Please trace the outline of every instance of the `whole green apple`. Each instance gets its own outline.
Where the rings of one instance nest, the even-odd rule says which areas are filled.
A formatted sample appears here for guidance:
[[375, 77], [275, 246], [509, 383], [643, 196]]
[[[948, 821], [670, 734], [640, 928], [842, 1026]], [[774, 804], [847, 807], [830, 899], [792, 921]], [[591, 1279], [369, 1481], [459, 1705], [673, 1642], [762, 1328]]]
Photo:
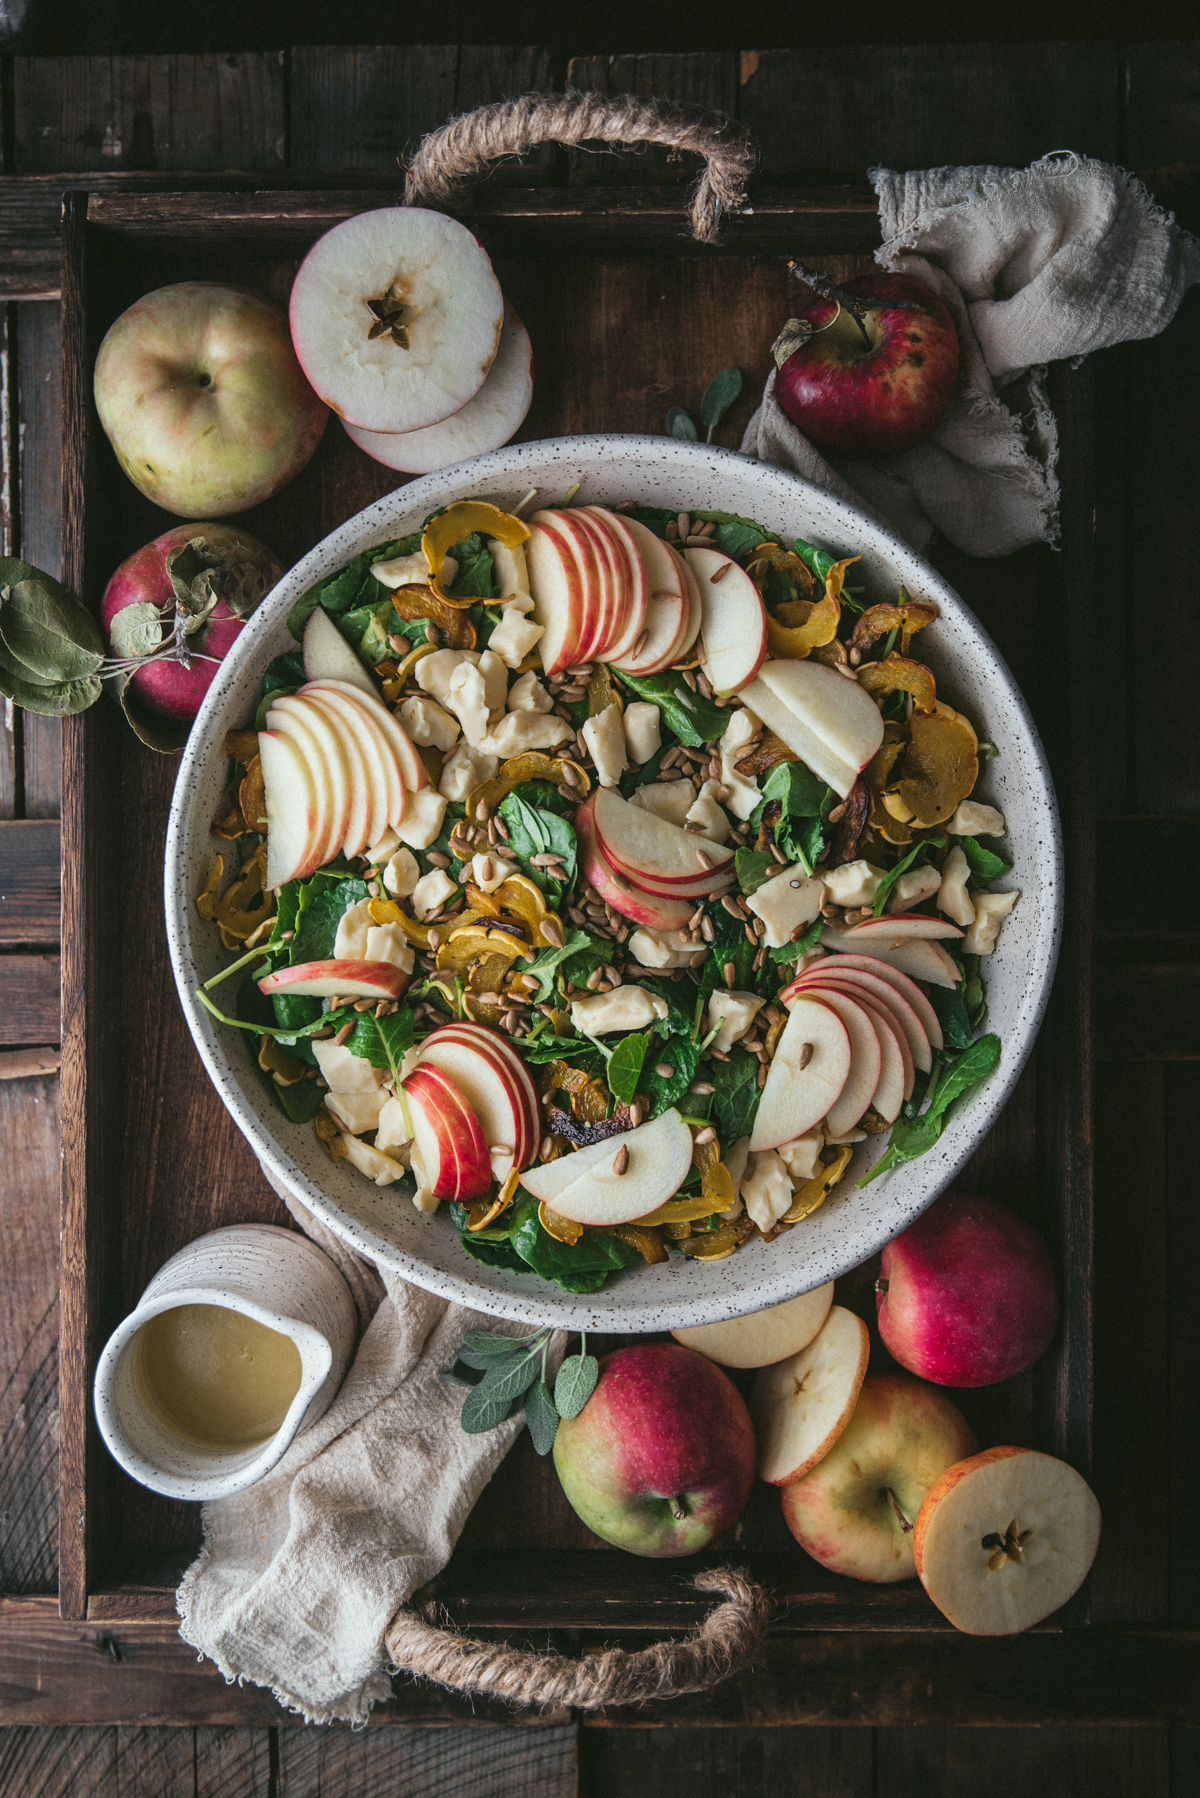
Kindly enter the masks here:
[[636, 1554], [655, 1558], [696, 1553], [735, 1522], [747, 1502], [755, 1473], [755, 1439], [749, 1413], [736, 1387], [712, 1360], [680, 1345], [657, 1343], [622, 1348], [602, 1359], [597, 1387], [579, 1416], [559, 1423], [553, 1451], [557, 1472], [569, 1502], [588, 1527], [605, 1541]]
[[330, 415], [299, 367], [283, 310], [248, 290], [196, 280], [162, 288], [143, 296], [114, 322], [101, 344], [94, 375], [95, 400], [101, 421], [124, 472], [145, 496], [171, 513], [188, 518], [215, 518], [243, 512], [274, 494], [303, 468], [317, 447]]

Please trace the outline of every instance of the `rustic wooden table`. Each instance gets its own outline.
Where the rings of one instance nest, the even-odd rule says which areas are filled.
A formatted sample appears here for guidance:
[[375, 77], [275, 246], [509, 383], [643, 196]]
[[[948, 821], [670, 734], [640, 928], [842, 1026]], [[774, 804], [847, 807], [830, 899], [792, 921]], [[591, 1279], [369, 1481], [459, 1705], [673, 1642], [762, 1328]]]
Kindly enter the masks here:
[[[439, 1727], [301, 1731], [262, 1693], [228, 1687], [179, 1643], [167, 1621], [65, 1623], [57, 1615], [58, 971], [59, 730], [18, 714], [0, 738], [0, 1131], [3, 1146], [0, 1375], [0, 1724], [0, 1793], [315, 1794], [384, 1792], [487, 1794], [794, 1792], [894, 1797], [921, 1790], [1178, 1795], [1199, 1790], [1200, 1505], [1197, 1501], [1199, 1356], [1189, 1334], [1189, 1289], [1200, 1236], [1186, 1147], [1187, 1120], [1200, 1098], [1200, 936], [1190, 915], [1200, 783], [1190, 737], [1200, 657], [1187, 610], [1194, 581], [1188, 527], [1197, 516], [1200, 295], [1193, 294], [1166, 336], [1094, 359], [1095, 492], [1066, 500], [1095, 510], [1094, 659], [1097, 950], [1094, 985], [1096, 1142], [1093, 1479], [1106, 1513], [1087, 1633], [1031, 1636], [986, 1656], [958, 1637], [923, 1642], [897, 1630], [890, 1658], [852, 1633], [776, 1637], [760, 1672], [645, 1714], [513, 1728], [466, 1728], [467, 1708], [408, 1691], [391, 1710], [404, 1721]], [[594, 87], [707, 101], [749, 122], [761, 149], [763, 187], [843, 169], [852, 185], [870, 164], [1021, 163], [1064, 145], [1136, 168], [1193, 229], [1200, 223], [1200, 45], [1078, 43], [567, 58], [536, 49], [296, 50], [275, 54], [19, 60], [0, 67], [1, 546], [53, 571], [60, 566], [60, 423], [57, 216], [64, 187], [359, 185], [451, 112], [530, 87]], [[1029, 666], [1042, 650], [1036, 596], [1054, 592], [1052, 551], [978, 564], [943, 548], [934, 559], [986, 618], [1011, 605], [1029, 622]], [[655, 157], [566, 157], [550, 149], [497, 179], [544, 186], [679, 180], [690, 172]], [[693, 403], [725, 340], [718, 315], [690, 392], [630, 391], [627, 429], [655, 429], [672, 399]], [[1030, 1087], [994, 1132], [994, 1167], [1018, 1168], [1034, 1101]]]

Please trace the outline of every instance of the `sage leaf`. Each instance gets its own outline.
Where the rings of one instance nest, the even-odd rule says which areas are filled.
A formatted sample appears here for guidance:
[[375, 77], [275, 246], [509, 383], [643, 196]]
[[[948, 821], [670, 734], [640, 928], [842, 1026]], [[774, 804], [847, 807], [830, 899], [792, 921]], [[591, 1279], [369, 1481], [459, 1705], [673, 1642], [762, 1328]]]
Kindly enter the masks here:
[[677, 405], [669, 409], [666, 419], [667, 434], [676, 439], [698, 441], [698, 433], [695, 423], [685, 408]]
[[551, 1452], [558, 1429], [559, 1417], [547, 1384], [540, 1380], [526, 1392], [524, 1409], [531, 1439], [536, 1453], [543, 1457]]
[[442, 1370], [441, 1377], [461, 1386], [472, 1388], [479, 1384], [482, 1375], [460, 1356], [451, 1368]]
[[580, 1414], [595, 1389], [599, 1375], [598, 1361], [592, 1355], [575, 1355], [564, 1360], [556, 1377], [554, 1391], [554, 1403], [560, 1417], [573, 1418]]
[[521, 1352], [536, 1340], [539, 1344], [545, 1332], [535, 1332], [531, 1337], [517, 1338], [485, 1331], [475, 1331], [464, 1334], [462, 1346], [487, 1360], [498, 1359]]
[[469, 1393], [463, 1403], [460, 1419], [463, 1430], [468, 1433], [485, 1433], [495, 1428], [508, 1416], [511, 1406], [511, 1399], [497, 1399], [487, 1395], [482, 1382]]
[[157, 606], [149, 602], [139, 602], [124, 608], [114, 615], [110, 628], [110, 643], [114, 656], [121, 658], [142, 657], [152, 654], [163, 642], [162, 615]]
[[707, 428], [707, 441], [711, 442], [715, 430], [729, 408], [737, 399], [742, 389], [743, 379], [740, 368], [730, 367], [720, 371], [710, 383], [702, 399], [700, 410], [701, 420]]
[[537, 1377], [540, 1363], [540, 1351], [534, 1348], [521, 1356], [494, 1361], [489, 1365], [479, 1390], [487, 1399], [510, 1401], [524, 1393]]

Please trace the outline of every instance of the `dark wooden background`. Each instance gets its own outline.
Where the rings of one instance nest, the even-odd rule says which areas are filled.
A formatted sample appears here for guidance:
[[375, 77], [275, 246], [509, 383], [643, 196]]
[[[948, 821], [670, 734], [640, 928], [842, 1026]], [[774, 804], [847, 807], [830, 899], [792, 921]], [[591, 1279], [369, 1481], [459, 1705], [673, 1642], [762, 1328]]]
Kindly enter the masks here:
[[[0, 1759], [0, 1794], [411, 1794], [483, 1795], [785, 1793], [895, 1798], [917, 1792], [1145, 1794], [1181, 1798], [1200, 1789], [1200, 1742], [1175, 1720], [1199, 1716], [1172, 1685], [1173, 1644], [1194, 1649], [1200, 1624], [1200, 1358], [1193, 1340], [1191, 1290], [1200, 1243], [1187, 1125], [1200, 1100], [1200, 938], [1193, 915], [1200, 770], [1193, 737], [1200, 658], [1195, 627], [1200, 295], [1192, 294], [1167, 336], [1095, 358], [1100, 564], [1096, 586], [1097, 839], [1095, 1483], [1105, 1509], [1105, 1547], [1092, 1584], [1090, 1646], [1017, 1692], [998, 1658], [994, 1702], [950, 1661], [936, 1695], [909, 1689], [898, 1636], [895, 1686], [859, 1705], [847, 1660], [844, 1704], [822, 1717], [807, 1702], [804, 1638], [777, 1641], [761, 1673], [651, 1719], [675, 1725], [332, 1731], [293, 1729], [267, 1698], [228, 1692], [211, 1667], [194, 1671], [180, 1712], [207, 1722], [169, 1728], [170, 1706], [146, 1698], [162, 1625], [141, 1641], [79, 1625], [72, 1684], [53, 1674], [64, 1644], [51, 1628], [57, 1572], [57, 1083], [50, 1071], [0, 1079], [0, 1304], [0, 1593], [45, 1602], [46, 1637], [1, 1660]], [[1084, 43], [570, 57], [538, 48], [388, 48], [0, 61], [0, 134], [4, 177], [24, 177], [29, 216], [0, 202], [2, 548], [55, 571], [59, 555], [59, 326], [53, 279], [53, 222], [61, 187], [229, 170], [268, 180], [380, 170], [450, 112], [529, 87], [605, 87], [708, 101], [740, 116], [755, 130], [764, 185], [825, 171], [983, 161], [1012, 165], [1065, 146], [1137, 168], [1192, 229], [1200, 223], [1200, 44]], [[17, 715], [0, 739], [0, 1074], [51, 1066], [57, 1038], [58, 727]], [[1036, 594], [1053, 593], [1053, 552], [1041, 549], [986, 565], [943, 552], [936, 558], [970, 603], [1019, 606], [1038, 647]], [[501, 181], [667, 181], [688, 174], [658, 157], [563, 158], [551, 149]], [[655, 429], [672, 399], [695, 404], [709, 371], [707, 343], [691, 391], [631, 395], [631, 428]], [[1143, 1645], [1135, 1665], [1104, 1661], [1105, 1629]], [[735, 340], [737, 294], [715, 284]], [[717, 305], [710, 353], [726, 342]]]

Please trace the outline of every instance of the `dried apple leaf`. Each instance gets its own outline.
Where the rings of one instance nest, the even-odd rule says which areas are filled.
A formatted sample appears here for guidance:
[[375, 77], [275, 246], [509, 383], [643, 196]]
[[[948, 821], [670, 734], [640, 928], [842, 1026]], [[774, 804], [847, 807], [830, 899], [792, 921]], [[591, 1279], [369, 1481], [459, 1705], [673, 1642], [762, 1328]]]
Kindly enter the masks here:
[[121, 658], [140, 658], [151, 654], [163, 644], [163, 620], [159, 608], [150, 602], [139, 602], [124, 608], [114, 615], [110, 629], [110, 643], [114, 656]]

